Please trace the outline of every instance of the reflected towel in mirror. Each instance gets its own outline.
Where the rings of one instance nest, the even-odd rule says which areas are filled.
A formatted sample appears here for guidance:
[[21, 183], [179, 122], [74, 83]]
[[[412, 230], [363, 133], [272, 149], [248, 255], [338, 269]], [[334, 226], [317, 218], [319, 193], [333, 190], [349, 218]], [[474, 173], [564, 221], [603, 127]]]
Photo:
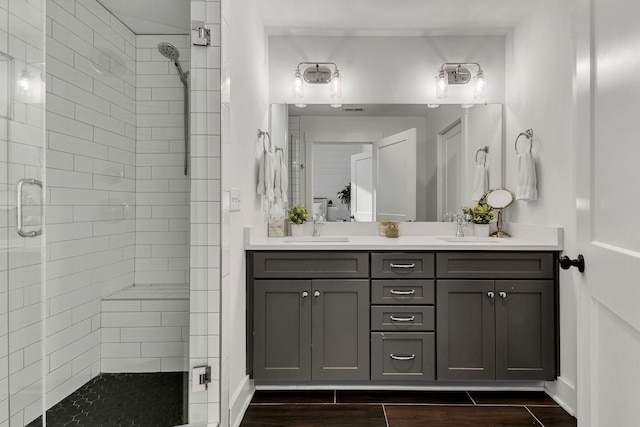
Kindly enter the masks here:
[[479, 201], [487, 190], [488, 188], [488, 169], [483, 165], [476, 165], [476, 170], [475, 168], [473, 187], [471, 201]]
[[275, 169], [274, 188], [274, 195], [276, 200], [282, 200], [285, 204], [288, 200], [287, 192], [288, 186], [288, 173], [286, 165], [286, 161], [283, 149], [277, 147], [276, 151], [274, 169]]
[[531, 152], [526, 152], [518, 155], [517, 170], [517, 177], [516, 200], [537, 200], [538, 195], [537, 192], [537, 179], [534, 158]]

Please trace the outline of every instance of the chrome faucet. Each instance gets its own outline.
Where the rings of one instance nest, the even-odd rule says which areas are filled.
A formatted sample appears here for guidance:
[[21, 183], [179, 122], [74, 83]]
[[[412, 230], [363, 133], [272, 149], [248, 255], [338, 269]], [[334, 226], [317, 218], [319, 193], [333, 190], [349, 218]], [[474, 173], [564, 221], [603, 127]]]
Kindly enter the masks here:
[[322, 214], [317, 213], [313, 215], [313, 222], [314, 226], [313, 233], [313, 237], [319, 237], [320, 235], [320, 227], [325, 224], [323, 223], [325, 222], [324, 217]]
[[463, 227], [467, 227], [468, 225], [468, 221], [470, 220], [470, 216], [468, 214], [460, 213], [456, 215], [457, 224], [456, 237], [464, 237]]

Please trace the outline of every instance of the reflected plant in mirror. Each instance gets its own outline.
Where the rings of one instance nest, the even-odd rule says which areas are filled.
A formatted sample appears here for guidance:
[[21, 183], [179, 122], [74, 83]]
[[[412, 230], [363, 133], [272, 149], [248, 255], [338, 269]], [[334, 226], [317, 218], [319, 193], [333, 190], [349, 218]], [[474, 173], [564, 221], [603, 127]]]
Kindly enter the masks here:
[[[277, 124], [288, 130], [287, 138], [290, 170], [289, 191], [293, 203], [309, 206], [318, 198], [334, 199], [345, 187], [345, 182], [350, 182], [350, 213], [356, 221], [396, 220], [401, 221], [440, 221], [447, 212], [459, 212], [461, 206], [471, 205], [477, 149], [489, 146], [487, 157], [481, 159], [487, 170], [489, 188], [502, 187], [503, 163], [502, 104], [476, 104], [471, 108], [463, 108], [459, 105], [441, 105], [437, 108], [429, 108], [423, 104], [372, 104], [346, 105], [341, 108], [331, 108], [327, 105], [308, 105], [305, 109], [288, 105], [288, 123]], [[348, 220], [350, 214], [342, 204], [336, 220]]]

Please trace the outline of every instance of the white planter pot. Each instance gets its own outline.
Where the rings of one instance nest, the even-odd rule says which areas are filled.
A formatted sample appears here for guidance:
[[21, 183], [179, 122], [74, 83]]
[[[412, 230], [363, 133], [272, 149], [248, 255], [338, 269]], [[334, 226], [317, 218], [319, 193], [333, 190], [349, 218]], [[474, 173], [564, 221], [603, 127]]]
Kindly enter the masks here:
[[490, 228], [490, 224], [474, 224], [473, 226], [474, 236], [479, 237], [487, 237], [489, 236]]
[[302, 237], [304, 234], [304, 224], [290, 224], [290, 233], [292, 237]]

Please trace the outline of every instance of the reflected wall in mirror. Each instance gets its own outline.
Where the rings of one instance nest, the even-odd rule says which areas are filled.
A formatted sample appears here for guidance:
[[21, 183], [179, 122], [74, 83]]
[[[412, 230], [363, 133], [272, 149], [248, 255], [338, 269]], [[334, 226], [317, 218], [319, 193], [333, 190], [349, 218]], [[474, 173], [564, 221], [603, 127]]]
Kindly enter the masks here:
[[[325, 198], [337, 208], [331, 218], [348, 221], [350, 216], [359, 221], [387, 219], [398, 219], [404, 221], [441, 221], [447, 212], [461, 212], [461, 207], [472, 203], [472, 196], [480, 184], [484, 189], [502, 187], [503, 169], [502, 104], [474, 104], [471, 109], [456, 105], [441, 105], [434, 109], [422, 104], [365, 104], [361, 105], [344, 105], [340, 108], [332, 108], [327, 105], [308, 105], [305, 109], [288, 105], [288, 133], [287, 138], [289, 158], [289, 204], [297, 203], [312, 207], [314, 198]], [[375, 144], [415, 128], [415, 145], [413, 153], [399, 149], [400, 145], [387, 145], [390, 156], [380, 157]], [[340, 203], [337, 193], [352, 183], [351, 209]], [[381, 191], [392, 194], [383, 210], [376, 196]], [[484, 176], [485, 182], [478, 183], [479, 176]], [[488, 153], [478, 150], [488, 146]]]

